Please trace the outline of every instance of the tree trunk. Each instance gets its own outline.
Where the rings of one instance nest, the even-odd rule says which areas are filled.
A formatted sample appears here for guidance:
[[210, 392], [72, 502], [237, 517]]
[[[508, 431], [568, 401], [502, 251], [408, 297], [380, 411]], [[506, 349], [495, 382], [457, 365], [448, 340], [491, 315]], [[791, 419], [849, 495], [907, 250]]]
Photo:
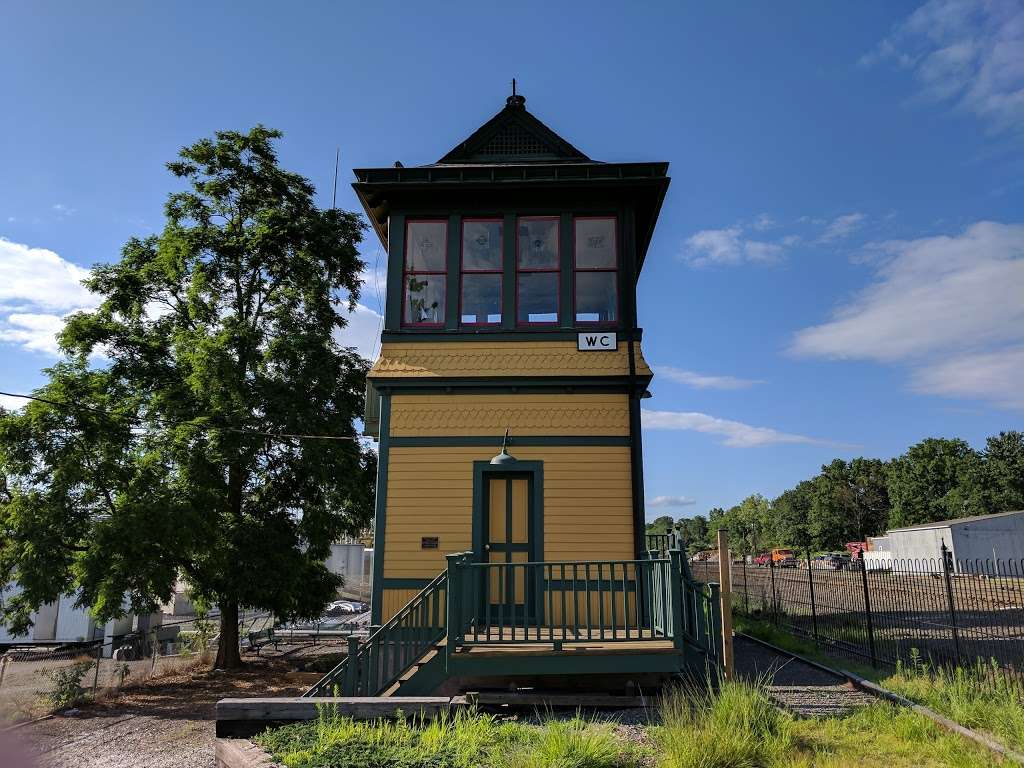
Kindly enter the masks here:
[[243, 665], [240, 654], [238, 626], [238, 607], [236, 602], [226, 600], [219, 603], [220, 613], [220, 639], [214, 668], [225, 669], [241, 669]]

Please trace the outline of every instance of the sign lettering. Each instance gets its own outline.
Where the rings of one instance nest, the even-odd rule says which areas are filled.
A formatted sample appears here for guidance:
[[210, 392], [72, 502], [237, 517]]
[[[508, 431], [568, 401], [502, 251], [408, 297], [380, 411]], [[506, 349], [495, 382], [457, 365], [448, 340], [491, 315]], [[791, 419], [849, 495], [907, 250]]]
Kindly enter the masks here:
[[582, 332], [578, 334], [578, 351], [615, 351], [617, 348], [617, 336], [615, 332]]

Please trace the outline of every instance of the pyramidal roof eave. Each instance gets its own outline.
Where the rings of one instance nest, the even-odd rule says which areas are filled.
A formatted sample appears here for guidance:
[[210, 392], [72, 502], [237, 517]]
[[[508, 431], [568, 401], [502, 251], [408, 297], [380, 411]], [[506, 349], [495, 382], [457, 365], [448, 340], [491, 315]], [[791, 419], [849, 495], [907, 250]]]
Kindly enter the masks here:
[[596, 162], [553, 131], [525, 108], [525, 98], [518, 94], [508, 97], [505, 107], [433, 165], [509, 165], [545, 163], [592, 163]]

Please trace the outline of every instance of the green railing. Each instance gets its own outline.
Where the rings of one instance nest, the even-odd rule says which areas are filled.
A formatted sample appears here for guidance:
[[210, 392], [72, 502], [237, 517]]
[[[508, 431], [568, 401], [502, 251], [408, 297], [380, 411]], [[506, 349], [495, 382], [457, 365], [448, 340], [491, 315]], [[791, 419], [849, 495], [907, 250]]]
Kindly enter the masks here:
[[452, 598], [448, 605], [448, 654], [462, 646], [543, 643], [558, 649], [565, 644], [585, 642], [637, 642], [670, 639], [677, 648], [693, 647], [716, 661], [718, 657], [715, 631], [719, 624], [716, 586], [695, 582], [689, 575], [682, 552], [669, 549], [668, 556], [660, 559], [654, 551], [644, 560], [571, 561], [508, 563], [475, 563], [471, 552], [448, 556], [449, 587]]
[[660, 534], [645, 534], [645, 548], [648, 552], [653, 551], [658, 553], [663, 557], [667, 557], [667, 552], [672, 549], [677, 547], [676, 536], [674, 532]]
[[396, 682], [409, 667], [443, 639], [446, 632], [446, 604], [448, 573], [443, 571], [425, 587], [405, 606], [387, 622], [371, 634], [362, 645], [355, 637], [349, 639], [349, 655], [303, 695], [309, 697], [337, 695], [350, 696], [378, 696]]
[[669, 641], [682, 652], [695, 651], [711, 663], [720, 664], [719, 638], [721, 630], [718, 584], [694, 581], [681, 550], [671, 548], [664, 558], [653, 550], [642, 560], [569, 561], [509, 563], [477, 563], [472, 553], [447, 555], [447, 568], [395, 615], [360, 644], [357, 638], [349, 638], [349, 655], [311, 689], [304, 696], [374, 696], [383, 693], [432, 648], [447, 637], [446, 651], [448, 658], [461, 647], [512, 644], [549, 644], [559, 650], [566, 644], [601, 641], [611, 643]]

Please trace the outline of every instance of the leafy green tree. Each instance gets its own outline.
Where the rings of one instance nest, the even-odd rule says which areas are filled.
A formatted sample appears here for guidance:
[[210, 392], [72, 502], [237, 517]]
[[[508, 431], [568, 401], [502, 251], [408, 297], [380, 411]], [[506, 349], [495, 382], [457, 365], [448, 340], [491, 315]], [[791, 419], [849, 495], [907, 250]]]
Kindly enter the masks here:
[[649, 534], [665, 534], [673, 528], [674, 522], [673, 518], [670, 516], [659, 516], [653, 521], [647, 524], [646, 531]]
[[886, 465], [878, 459], [856, 458], [849, 462], [837, 458], [822, 468], [822, 472], [814, 479], [808, 526], [809, 543], [818, 549], [840, 549], [849, 541], [863, 541], [866, 536], [883, 532], [888, 522], [889, 512]]
[[806, 480], [801, 482], [794, 488], [786, 491], [773, 501], [771, 507], [775, 533], [773, 541], [760, 543], [763, 549], [773, 543], [782, 547], [797, 547], [805, 545], [810, 539], [809, 525], [811, 517], [812, 497], [815, 490], [814, 480]]
[[[76, 590], [101, 621], [130, 610], [149, 611], [171, 594], [177, 576], [184, 574], [197, 600], [220, 607], [219, 667], [239, 666], [238, 608], [268, 609], [283, 619], [316, 617], [341, 582], [324, 565], [332, 541], [363, 528], [369, 520], [375, 459], [359, 442], [352, 420], [362, 415], [366, 361], [337, 342], [335, 333], [345, 326], [344, 297], [351, 309], [360, 292], [358, 247], [364, 227], [356, 214], [315, 208], [310, 182], [278, 166], [273, 143], [282, 134], [259, 126], [246, 133], [224, 132], [183, 149], [168, 169], [186, 188], [169, 196], [162, 234], [126, 243], [120, 262], [95, 267], [85, 285], [102, 299], [97, 311], [72, 315], [59, 341], [68, 358], [47, 371], [49, 382], [22, 412], [0, 414], [0, 476], [5, 481], [0, 507], [0, 582], [18, 581], [23, 593], [3, 605], [1, 618], [17, 632], [28, 625], [33, 608]], [[99, 353], [108, 359], [101, 366], [91, 363]]]
[[761, 543], [770, 539], [773, 533], [769, 500], [757, 493], [746, 498], [739, 504], [727, 510], [716, 509], [711, 511], [711, 521], [710, 526], [712, 535], [719, 529], [725, 529], [729, 535], [730, 548], [733, 552], [746, 554], [753, 553]]
[[892, 506], [890, 526], [905, 526], [985, 513], [985, 508], [981, 484], [982, 470], [982, 456], [964, 441], [959, 439], [928, 438], [910, 447], [907, 452], [890, 463], [888, 474], [888, 493]]
[[684, 543], [691, 554], [700, 551], [708, 549], [713, 546], [707, 519], [700, 514], [690, 518], [682, 518], [678, 521], [677, 526]]
[[1024, 509], [1024, 433], [1017, 431], [1006, 431], [987, 438], [986, 447], [983, 453], [984, 463], [982, 473], [986, 508], [991, 512], [1011, 511]]

